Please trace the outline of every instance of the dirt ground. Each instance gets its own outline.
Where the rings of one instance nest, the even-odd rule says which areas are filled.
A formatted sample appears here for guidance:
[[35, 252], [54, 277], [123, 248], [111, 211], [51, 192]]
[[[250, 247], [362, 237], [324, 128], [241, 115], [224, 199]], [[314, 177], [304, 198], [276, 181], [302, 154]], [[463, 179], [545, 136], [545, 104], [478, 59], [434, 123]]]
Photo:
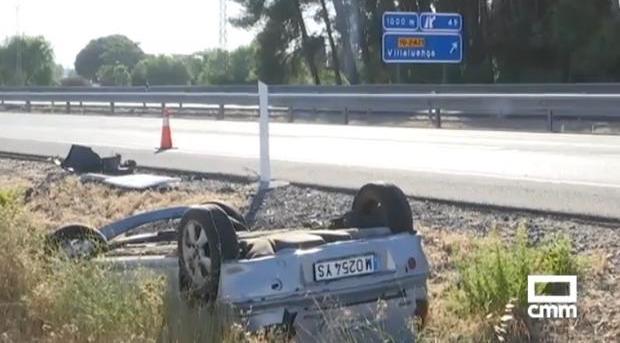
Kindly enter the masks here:
[[[440, 302], [446, 288], [454, 279], [454, 248], [496, 230], [506, 239], [512, 238], [518, 225], [527, 227], [530, 241], [536, 243], [551, 234], [564, 233], [571, 239], [576, 254], [592, 257], [591, 272], [586, 280], [579, 280], [578, 307], [579, 315], [577, 320], [557, 320], [546, 323], [548, 334], [541, 340], [548, 341], [613, 342], [620, 336], [620, 282], [618, 278], [620, 267], [620, 223], [586, 221], [579, 219], [514, 211], [504, 211], [414, 199], [410, 199], [415, 222], [424, 239], [425, 249], [431, 263], [431, 276], [429, 283], [431, 301]], [[80, 222], [96, 227], [116, 219], [146, 210], [169, 205], [187, 205], [212, 200], [226, 201], [247, 213], [255, 199], [256, 184], [209, 179], [199, 175], [181, 175], [182, 182], [171, 190], [125, 191], [94, 183], [82, 183], [77, 176], [68, 173], [51, 163], [0, 158], [0, 188], [20, 188], [23, 192], [27, 207], [49, 231], [65, 223]], [[341, 193], [291, 185], [268, 192], [250, 217], [253, 229], [267, 229], [287, 227], [312, 227], [325, 225], [330, 219], [347, 211], [351, 205], [354, 193]]]

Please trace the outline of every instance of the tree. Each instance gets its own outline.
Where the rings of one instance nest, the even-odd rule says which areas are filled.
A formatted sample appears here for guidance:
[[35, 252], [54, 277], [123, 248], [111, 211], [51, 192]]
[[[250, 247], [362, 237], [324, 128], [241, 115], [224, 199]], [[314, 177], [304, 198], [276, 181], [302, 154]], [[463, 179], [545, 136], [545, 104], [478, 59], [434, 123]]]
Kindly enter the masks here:
[[[574, 81], [576, 64], [584, 65], [584, 61], [576, 58], [577, 55], [586, 56], [590, 61], [594, 61], [598, 60], [597, 55], [604, 55], [603, 50], [598, 50], [595, 55], [582, 51], [591, 47], [592, 42], [592, 38], [596, 36], [601, 24], [610, 18], [610, 2], [607, 0], [590, 0], [586, 2], [575, 0], [558, 0], [551, 12], [549, 25], [550, 27], [552, 45], [555, 49], [556, 53], [556, 59], [560, 68], [561, 82], [570, 82]], [[596, 74], [597, 70], [593, 70], [587, 74]]]
[[97, 73], [97, 77], [101, 84], [107, 86], [129, 86], [131, 83], [131, 75], [127, 67], [119, 63], [115, 65], [105, 65], [101, 67]]
[[353, 0], [332, 0], [336, 14], [335, 19], [335, 28], [340, 36], [339, 44], [342, 51], [343, 61], [343, 71], [350, 84], [355, 84], [359, 83], [359, 76], [356, 59], [354, 58], [358, 55], [353, 53], [353, 46], [356, 46], [358, 42], [353, 38], [356, 32], [355, 28], [351, 28], [351, 23], [357, 23], [359, 18], [359, 13], [352, 3]]
[[180, 57], [180, 58], [185, 65], [188, 72], [190, 76], [190, 82], [193, 86], [201, 83], [200, 80], [201, 72], [204, 66], [204, 62], [205, 58], [203, 53], [195, 53], [193, 54], [184, 56]]
[[316, 55], [325, 47], [322, 38], [310, 35], [306, 26], [303, 13], [307, 8], [301, 0], [276, 0], [268, 2], [264, 0], [234, 0], [240, 3], [243, 9], [242, 16], [232, 21], [235, 25], [246, 28], [257, 27], [262, 28], [256, 39], [258, 46], [256, 50], [257, 64], [257, 72], [260, 79], [270, 83], [286, 81], [301, 72], [306, 72], [302, 68], [298, 68], [298, 58], [303, 57], [314, 83], [320, 84], [319, 69], [316, 62]]
[[75, 61], [75, 69], [79, 75], [92, 80], [96, 80], [98, 70], [104, 65], [116, 65], [117, 63], [126, 66], [130, 71], [138, 62], [143, 59], [145, 55], [139, 45], [123, 35], [112, 35], [91, 40], [78, 54]]
[[321, 16], [326, 29], [330, 46], [331, 52], [332, 61], [336, 83], [337, 85], [341, 85], [342, 81], [340, 73], [340, 65], [338, 57], [338, 53], [334, 39], [331, 27], [331, 23], [329, 17], [325, 0], [319, 0], [321, 5]]
[[313, 78], [316, 85], [320, 84], [319, 74], [314, 57], [315, 47], [317, 46], [311, 43], [311, 39], [308, 34], [302, 12], [302, 8], [301, 3], [297, 0], [292, 0], [292, 7], [293, 17], [301, 35], [301, 42], [304, 55], [307, 64], [309, 68]]
[[204, 84], [243, 84], [255, 82], [254, 69], [254, 52], [252, 47], [241, 47], [231, 52], [219, 49], [207, 51], [202, 54], [204, 58], [202, 68], [199, 77], [199, 83]]
[[50, 43], [40, 36], [36, 37], [18, 37], [16, 36], [7, 41], [6, 45], [0, 48], [0, 81], [4, 84], [12, 86], [33, 85], [52, 85], [54, 82], [54, 74], [57, 68], [54, 62], [54, 56]]
[[162, 55], [150, 56], [136, 64], [131, 74], [132, 84], [137, 85], [143, 85], [147, 83], [151, 85], [186, 85], [190, 82], [191, 78], [187, 67], [180, 58], [174, 58], [170, 56]]

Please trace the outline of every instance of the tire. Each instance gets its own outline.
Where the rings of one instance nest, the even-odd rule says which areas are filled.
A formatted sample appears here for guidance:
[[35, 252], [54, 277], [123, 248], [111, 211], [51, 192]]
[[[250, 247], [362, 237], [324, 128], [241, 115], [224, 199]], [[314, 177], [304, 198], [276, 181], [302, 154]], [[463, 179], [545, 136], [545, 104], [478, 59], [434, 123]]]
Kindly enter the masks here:
[[348, 220], [350, 224], [361, 228], [366, 227], [371, 227], [380, 225], [389, 227], [392, 233], [398, 233], [409, 232], [414, 233], [412, 214], [410, 206], [406, 196], [400, 188], [390, 183], [377, 182], [367, 184], [361, 187], [354, 199], [351, 213]]
[[178, 232], [179, 278], [181, 291], [189, 302], [197, 301], [209, 304], [215, 301], [218, 291], [221, 263], [224, 261], [238, 258], [239, 252], [239, 245], [234, 228], [226, 213], [216, 205], [212, 204], [200, 207], [192, 208], [185, 212], [179, 225]]
[[249, 231], [247, 223], [243, 215], [236, 209], [230, 205], [224, 202], [216, 201], [210, 201], [203, 204], [204, 205], [214, 204], [221, 208], [232, 220], [231, 220], [236, 231]]
[[68, 224], [59, 228], [46, 237], [46, 249], [48, 249], [48, 253], [54, 254], [60, 251], [64, 251], [67, 257], [71, 259], [90, 258], [106, 250], [107, 246], [107, 239], [102, 233], [95, 229], [86, 225], [80, 224]]

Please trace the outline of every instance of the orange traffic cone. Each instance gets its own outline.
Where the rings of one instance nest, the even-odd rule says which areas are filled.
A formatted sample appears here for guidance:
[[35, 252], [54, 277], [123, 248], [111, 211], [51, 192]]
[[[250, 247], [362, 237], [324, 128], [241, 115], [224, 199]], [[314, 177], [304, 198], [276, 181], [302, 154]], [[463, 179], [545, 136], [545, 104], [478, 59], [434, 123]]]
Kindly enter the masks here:
[[172, 143], [171, 131], [169, 123], [170, 111], [166, 108], [164, 108], [162, 112], [163, 114], [163, 119], [162, 130], [161, 141], [159, 150], [164, 150], [171, 149], [173, 148]]

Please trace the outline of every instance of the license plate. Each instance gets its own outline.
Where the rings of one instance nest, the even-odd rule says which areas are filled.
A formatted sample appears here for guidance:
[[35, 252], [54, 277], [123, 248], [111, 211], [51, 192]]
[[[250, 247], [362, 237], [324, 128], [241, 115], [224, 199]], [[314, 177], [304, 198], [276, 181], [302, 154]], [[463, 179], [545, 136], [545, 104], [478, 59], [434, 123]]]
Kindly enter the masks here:
[[364, 255], [326, 261], [318, 262], [314, 264], [314, 277], [315, 281], [332, 280], [353, 276], [373, 273], [376, 269], [374, 255], [370, 254], [368, 255]]

